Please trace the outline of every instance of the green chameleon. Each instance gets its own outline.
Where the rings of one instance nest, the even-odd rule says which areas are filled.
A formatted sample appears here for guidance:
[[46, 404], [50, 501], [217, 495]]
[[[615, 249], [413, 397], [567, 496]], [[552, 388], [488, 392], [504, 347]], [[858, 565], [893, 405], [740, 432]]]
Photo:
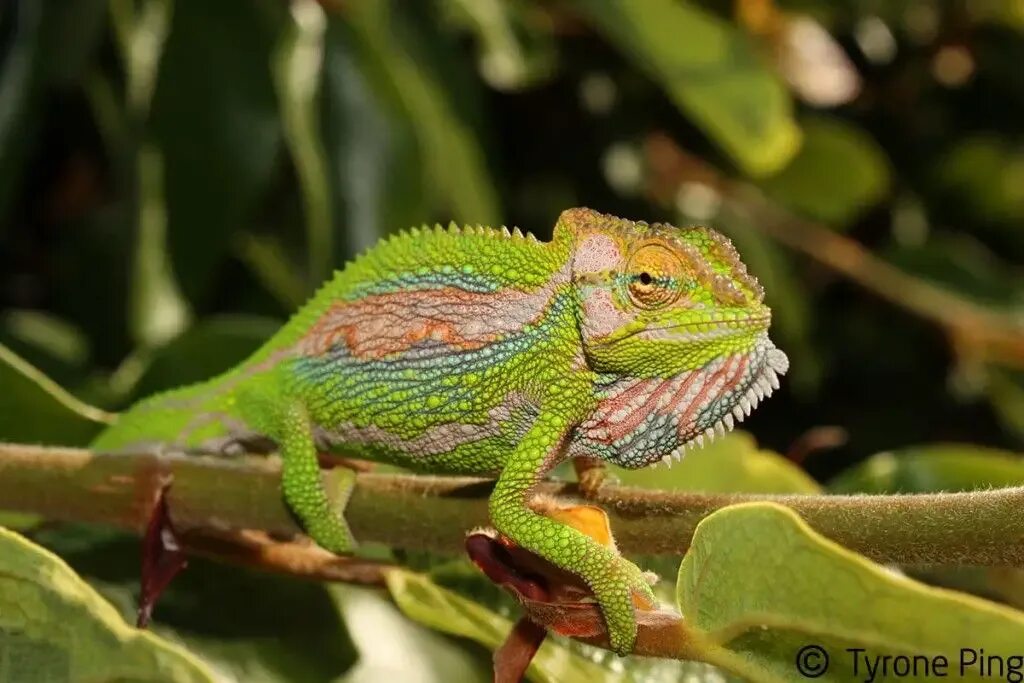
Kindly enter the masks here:
[[562, 212], [548, 244], [520, 232], [478, 227], [420, 228], [391, 237], [341, 269], [276, 335], [240, 365], [210, 381], [149, 397], [125, 413], [92, 444], [99, 451], [150, 448], [189, 453], [278, 452], [282, 459], [282, 495], [307, 532], [321, 547], [342, 554], [355, 545], [343, 517], [345, 492], [327, 491], [318, 463], [318, 452], [338, 452], [427, 472], [489, 475], [498, 477], [488, 507], [497, 531], [585, 581], [597, 597], [614, 651], [628, 654], [637, 636], [632, 593], [655, 602], [649, 582], [637, 566], [578, 531], [530, 508], [531, 490], [549, 469], [564, 459], [585, 456], [633, 469], [680, 457], [684, 446], [731, 428], [776, 387], [789, 362], [766, 336], [771, 317], [760, 288], [727, 238], [705, 227], [682, 228], [625, 220], [580, 208]]

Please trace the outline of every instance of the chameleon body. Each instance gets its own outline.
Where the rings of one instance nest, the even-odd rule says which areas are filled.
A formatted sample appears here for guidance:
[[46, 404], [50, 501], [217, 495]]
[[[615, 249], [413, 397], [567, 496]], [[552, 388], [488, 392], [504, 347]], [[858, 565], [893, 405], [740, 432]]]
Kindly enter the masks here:
[[241, 365], [210, 381], [148, 398], [122, 415], [92, 446], [101, 452], [152, 447], [193, 453], [224, 453], [240, 450], [278, 450], [282, 459], [282, 495], [309, 535], [323, 547], [343, 554], [354, 542], [319, 469], [317, 452], [335, 451], [427, 472], [489, 475], [498, 478], [488, 507], [494, 526], [511, 540], [582, 578], [594, 590], [616, 652], [630, 652], [636, 637], [633, 592], [654, 601], [650, 586], [638, 567], [576, 530], [532, 510], [528, 504], [533, 487], [550, 468], [567, 457], [588, 456], [634, 469], [679, 456], [685, 446], [732, 427], [776, 386], [789, 361], [767, 338], [770, 315], [761, 289], [726, 238], [705, 227], [682, 228], [624, 220], [585, 209], [569, 209], [560, 216], [550, 243], [520, 233], [481, 227], [417, 228], [386, 240], [339, 271], [276, 335]]

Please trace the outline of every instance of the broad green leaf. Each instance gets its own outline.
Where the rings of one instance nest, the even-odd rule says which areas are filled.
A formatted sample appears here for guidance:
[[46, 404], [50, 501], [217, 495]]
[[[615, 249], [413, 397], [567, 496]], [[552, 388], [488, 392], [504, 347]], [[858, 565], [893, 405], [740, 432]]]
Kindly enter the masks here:
[[462, 66], [447, 44], [447, 38], [429, 29], [435, 23], [429, 18], [414, 21], [406, 14], [425, 11], [426, 4], [391, 4], [382, 2], [354, 3], [347, 13], [360, 45], [363, 64], [375, 87], [413, 128], [420, 150], [422, 182], [431, 187], [446, 215], [452, 215], [457, 221], [474, 224], [498, 224], [500, 215], [497, 195], [484, 152], [470, 123], [472, 119], [465, 102], [472, 97], [473, 82], [456, 71]]
[[725, 150], [746, 173], [757, 176], [774, 173], [786, 165], [800, 146], [800, 131], [793, 117], [791, 100], [780, 80], [758, 56], [748, 38], [731, 24], [690, 3], [679, 0], [576, 0], [575, 5], [640, 69], [645, 71], [659, 83], [675, 104]]
[[[943, 655], [955, 663], [962, 647], [984, 648], [987, 654], [1017, 655], [1024, 638], [1024, 613], [966, 595], [923, 585], [877, 565], [821, 536], [789, 509], [770, 503], [734, 505], [713, 514], [700, 523], [689, 551], [680, 566], [677, 593], [678, 605], [706, 660], [757, 681], [787, 681], [800, 679], [794, 661], [800, 648], [813, 644], [825, 649], [831, 660], [826, 681], [864, 681], [863, 663], [858, 677], [853, 674], [850, 648], [862, 647], [871, 655]], [[963, 680], [986, 680], [975, 670], [968, 670]]]
[[753, 436], [746, 432], [734, 431], [707, 444], [701, 448], [688, 449], [681, 462], [674, 463], [670, 469], [660, 464], [656, 467], [633, 470], [614, 468], [615, 474], [627, 484], [652, 488], [714, 492], [779, 493], [817, 493], [821, 488], [796, 465], [774, 452], [758, 448]]
[[891, 181], [888, 161], [881, 148], [868, 133], [837, 118], [828, 118], [817, 116], [802, 120], [804, 136], [800, 151], [782, 171], [764, 180], [763, 187], [773, 198], [800, 213], [840, 227], [852, 221], [864, 210], [879, 202], [889, 190]]
[[[387, 572], [386, 581], [392, 597], [407, 617], [443, 632], [470, 639], [492, 650], [498, 649], [512, 628], [512, 622], [484, 607], [437, 585], [424, 575], [401, 570]], [[561, 644], [549, 638], [539, 650], [528, 671], [531, 680], [538, 682], [579, 683], [622, 680], [621, 675], [615, 675], [573, 653]]]
[[257, 349], [279, 329], [281, 322], [275, 319], [252, 316], [216, 316], [201, 321], [178, 337], [151, 353], [145, 368], [134, 387], [132, 394], [136, 399], [163, 390], [209, 379], [233, 367]]
[[0, 681], [46, 681], [125, 680], [167, 683], [202, 682], [212, 683], [215, 679], [213, 672], [183, 648], [147, 631], [140, 631], [126, 624], [117, 611], [81, 579], [58, 557], [10, 531], [0, 528]]
[[1018, 453], [969, 444], [935, 444], [903, 449], [898, 451], [878, 453], [836, 477], [829, 485], [829, 490], [838, 493], [862, 492], [872, 493], [927, 492], [972, 490], [993, 487], [1019, 486], [1024, 483], [1024, 457]]
[[72, 446], [85, 444], [112, 419], [111, 415], [77, 399], [5, 346], [0, 345], [0, 415], [0, 441], [58, 444]]
[[163, 159], [168, 242], [176, 276], [182, 289], [192, 301], [208, 291], [217, 268], [224, 261], [233, 234], [248, 223], [270, 181], [282, 147], [282, 132], [271, 69], [272, 53], [288, 23], [284, 6], [272, 0], [219, 0], [215, 2], [175, 2], [152, 99], [148, 127]]
[[452, 681], [485, 683], [492, 680], [490, 663], [476, 651], [476, 647], [466, 647], [466, 643], [443, 635], [409, 619], [379, 590], [338, 584], [331, 587], [331, 592], [346, 623], [351, 637], [359, 655], [358, 662], [344, 677], [345, 683], [376, 683], [383, 680], [402, 681], [415, 681], [419, 683], [445, 683]]
[[[276, 683], [335, 680], [349, 669], [358, 657], [326, 584], [273, 575], [192, 557], [187, 568], [172, 582], [155, 606], [151, 632], [182, 645], [217, 671], [218, 681]], [[127, 619], [134, 618], [138, 585], [139, 540], [123, 533], [77, 525], [65, 525], [36, 532], [35, 540], [58, 554]]]

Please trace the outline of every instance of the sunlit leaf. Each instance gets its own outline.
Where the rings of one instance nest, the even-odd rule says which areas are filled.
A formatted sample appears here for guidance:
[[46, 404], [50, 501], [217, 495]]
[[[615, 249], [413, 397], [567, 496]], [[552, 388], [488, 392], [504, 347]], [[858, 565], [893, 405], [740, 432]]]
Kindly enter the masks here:
[[138, 630], [126, 624], [117, 611], [73, 572], [61, 559], [12, 532], [0, 528], [0, 678], [6, 681], [130, 680], [174, 683], [190, 681], [213, 683], [215, 676], [208, 667], [181, 647], [149, 632]]
[[791, 99], [780, 81], [757, 55], [748, 39], [729, 23], [688, 2], [673, 0], [577, 0], [575, 4], [626, 56], [660, 83], [674, 103], [689, 116], [750, 175], [765, 175], [777, 171], [790, 160], [799, 147], [800, 131], [793, 118]]
[[720, 437], [700, 448], [688, 449], [681, 462], [675, 463], [668, 470], [662, 463], [656, 467], [633, 470], [614, 468], [614, 474], [627, 484], [651, 488], [715, 492], [784, 493], [816, 493], [821, 488], [796, 465], [776, 453], [758, 448], [755, 439], [746, 432], [736, 431]]
[[444, 683], [458, 681], [486, 683], [492, 680], [490, 662], [460, 642], [431, 630], [408, 618], [380, 591], [353, 586], [337, 585], [330, 589], [349, 628], [350, 636], [359, 654], [359, 660], [345, 676], [346, 683], [376, 683], [382, 680], [404, 681], [415, 680], [424, 683]]
[[[875, 564], [814, 532], [794, 511], [769, 503], [735, 505], [712, 514], [699, 525], [691, 547], [681, 565], [677, 586], [679, 606], [688, 627], [699, 634], [698, 648], [706, 659], [755, 681], [795, 680], [801, 676], [795, 664], [801, 648], [819, 646], [830, 660], [825, 666], [830, 681], [864, 680], [863, 661], [859, 676], [854, 675], [850, 648], [861, 647], [871, 655], [946, 656], [956, 667], [962, 647], [984, 648], [986, 653], [1010, 656], [1024, 640], [1024, 614], [971, 596], [925, 586]], [[804, 664], [814, 671], [826, 661], [819, 650], [805, 657]], [[969, 680], [985, 679], [977, 669], [964, 672]]]

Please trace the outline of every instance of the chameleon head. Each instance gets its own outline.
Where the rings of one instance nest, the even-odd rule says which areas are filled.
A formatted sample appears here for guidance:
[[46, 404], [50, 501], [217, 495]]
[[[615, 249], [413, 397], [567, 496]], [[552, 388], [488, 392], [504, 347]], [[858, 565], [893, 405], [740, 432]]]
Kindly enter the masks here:
[[570, 239], [573, 245], [572, 280], [578, 298], [580, 327], [585, 360], [598, 377], [598, 406], [577, 431], [570, 446], [570, 455], [588, 455], [633, 468], [681, 457], [684, 448], [732, 428], [778, 386], [778, 377], [788, 369], [788, 357], [767, 338], [771, 315], [759, 283], [747, 270], [730, 240], [706, 227], [683, 228], [625, 220], [584, 209], [571, 209], [563, 213], [556, 228], [556, 239]]

